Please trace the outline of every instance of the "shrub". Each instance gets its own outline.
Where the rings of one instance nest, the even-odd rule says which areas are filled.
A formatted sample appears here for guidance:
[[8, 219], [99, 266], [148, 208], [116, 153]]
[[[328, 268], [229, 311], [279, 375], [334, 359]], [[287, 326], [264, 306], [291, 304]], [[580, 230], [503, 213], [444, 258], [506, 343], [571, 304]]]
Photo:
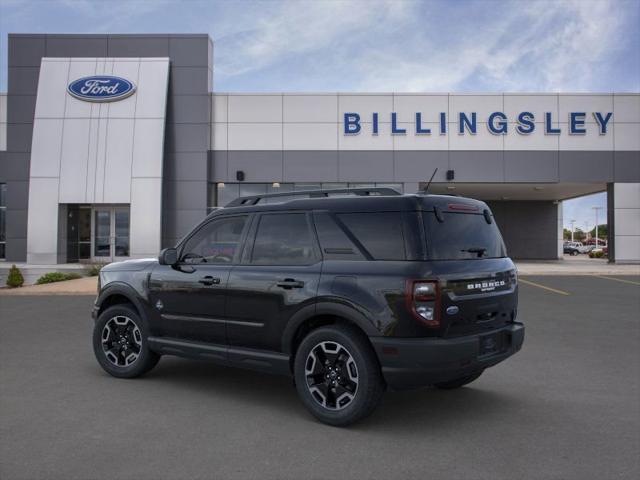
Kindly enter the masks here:
[[6, 281], [6, 285], [12, 288], [21, 287], [24, 282], [24, 278], [22, 274], [14, 263], [9, 271], [9, 273]]
[[602, 258], [606, 255], [605, 254], [603, 250], [596, 250], [598, 251], [593, 251], [589, 252], [589, 257], [592, 258]]
[[82, 277], [80, 274], [76, 273], [49, 272], [41, 276], [36, 282], [38, 284], [45, 284], [63, 281], [77, 279]]
[[85, 271], [86, 271], [87, 276], [98, 276], [101, 269], [101, 268], [105, 266], [105, 264], [104, 264], [98, 263], [100, 264], [93, 264], [87, 267]]

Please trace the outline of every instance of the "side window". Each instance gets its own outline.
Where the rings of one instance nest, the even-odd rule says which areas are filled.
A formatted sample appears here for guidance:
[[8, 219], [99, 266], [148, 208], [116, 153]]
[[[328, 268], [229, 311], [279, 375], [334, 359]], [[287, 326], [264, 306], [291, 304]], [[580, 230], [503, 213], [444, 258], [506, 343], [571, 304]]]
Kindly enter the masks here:
[[252, 254], [251, 263], [257, 265], [308, 265], [314, 262], [315, 258], [314, 247], [314, 241], [305, 213], [296, 213], [294, 214], [267, 214], [261, 216], [256, 233]]
[[402, 213], [394, 212], [381, 212], [379, 213], [356, 213], [338, 214], [337, 217], [349, 230], [372, 256], [376, 260], [403, 260], [407, 259], [403, 231]]
[[358, 248], [338, 225], [330, 214], [324, 212], [314, 213], [314, 218], [316, 229], [323, 253], [324, 259], [329, 260], [364, 260], [364, 257]]
[[240, 241], [241, 235], [247, 220], [247, 216], [237, 216], [212, 221], [203, 227], [187, 241], [182, 251], [181, 262], [196, 264], [200, 263], [217, 264], [227, 264], [232, 262], [240, 246]]

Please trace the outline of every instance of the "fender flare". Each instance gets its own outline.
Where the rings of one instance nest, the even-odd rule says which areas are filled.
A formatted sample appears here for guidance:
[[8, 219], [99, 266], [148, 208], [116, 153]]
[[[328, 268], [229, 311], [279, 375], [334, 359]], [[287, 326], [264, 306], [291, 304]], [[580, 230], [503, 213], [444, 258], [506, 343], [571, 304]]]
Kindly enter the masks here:
[[314, 304], [305, 306], [293, 315], [287, 324], [283, 332], [282, 339], [282, 351], [287, 354], [292, 354], [292, 346], [295, 335], [298, 330], [305, 322], [314, 317], [322, 315], [329, 315], [342, 318], [360, 328], [367, 336], [380, 336], [380, 332], [375, 327], [373, 323], [360, 311], [355, 307], [343, 302], [339, 303], [328, 300], [324, 300]]
[[103, 302], [110, 297], [116, 295], [120, 295], [126, 298], [133, 304], [144, 322], [148, 325], [147, 312], [142, 302], [140, 301], [139, 296], [135, 289], [129, 285], [123, 282], [112, 282], [105, 286], [100, 292], [95, 302], [95, 308], [100, 309]]

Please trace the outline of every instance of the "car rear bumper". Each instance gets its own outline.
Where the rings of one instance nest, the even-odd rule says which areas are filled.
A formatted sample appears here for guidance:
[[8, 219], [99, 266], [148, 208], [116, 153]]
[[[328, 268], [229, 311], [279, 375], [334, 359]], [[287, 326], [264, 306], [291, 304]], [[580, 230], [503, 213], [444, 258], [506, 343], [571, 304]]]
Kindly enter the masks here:
[[[419, 387], [452, 380], [486, 369], [504, 360], [521, 349], [524, 339], [524, 326], [520, 323], [514, 323], [505, 327], [480, 334], [447, 339], [443, 338], [406, 338], [370, 337], [381, 365], [384, 378], [391, 389], [400, 390]], [[496, 345], [495, 349], [487, 348], [492, 346], [492, 340]]]

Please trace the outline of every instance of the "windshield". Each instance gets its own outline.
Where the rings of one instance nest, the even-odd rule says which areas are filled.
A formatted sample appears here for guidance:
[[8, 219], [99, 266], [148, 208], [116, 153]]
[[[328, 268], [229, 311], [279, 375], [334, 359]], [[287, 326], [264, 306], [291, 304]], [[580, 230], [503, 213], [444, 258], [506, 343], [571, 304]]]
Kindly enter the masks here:
[[429, 253], [429, 258], [433, 260], [447, 260], [493, 258], [506, 257], [506, 250], [499, 230], [494, 219], [489, 225], [483, 214], [478, 214], [451, 212], [442, 212], [442, 221], [438, 220], [434, 212], [427, 212], [423, 214], [427, 241], [427, 249]]

